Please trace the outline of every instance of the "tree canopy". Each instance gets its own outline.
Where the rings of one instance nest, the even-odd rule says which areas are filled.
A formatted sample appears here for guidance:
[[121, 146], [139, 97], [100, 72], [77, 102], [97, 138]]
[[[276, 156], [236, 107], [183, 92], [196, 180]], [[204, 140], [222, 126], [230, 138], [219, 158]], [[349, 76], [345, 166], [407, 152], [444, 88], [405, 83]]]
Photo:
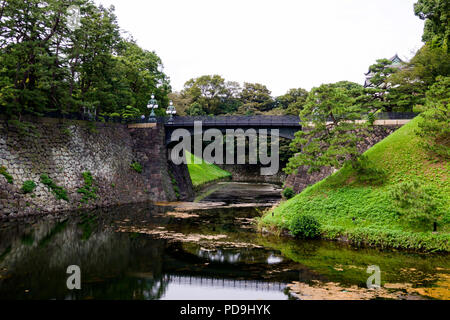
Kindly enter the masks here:
[[239, 84], [235, 82], [227, 82], [219, 75], [205, 75], [200, 77], [191, 79], [187, 81], [181, 94], [186, 97], [189, 97], [192, 101], [192, 105], [187, 109], [194, 109], [186, 113], [195, 115], [205, 114], [216, 115], [230, 113], [236, 111], [239, 105], [238, 99], [241, 89]]
[[[154, 53], [142, 49], [131, 38], [125, 39], [121, 35], [113, 7], [96, 6], [92, 0], [38, 0], [9, 0], [0, 2], [0, 102], [1, 112], [11, 117], [19, 118], [24, 114], [41, 115], [50, 111], [57, 111], [63, 113], [80, 112], [84, 109], [94, 109], [99, 114], [120, 113], [127, 105], [139, 109], [142, 113], [146, 112], [146, 104], [152, 93], [160, 100], [163, 106], [167, 105], [167, 94], [170, 90], [169, 79], [163, 72], [161, 59]], [[80, 24], [78, 28], [71, 28], [68, 9], [73, 5], [80, 7]]]
[[300, 88], [295, 89], [291, 89], [284, 95], [280, 96], [275, 99], [276, 106], [284, 111], [284, 114], [291, 115], [299, 115], [300, 111], [302, 110], [307, 98], [308, 94], [307, 90]]
[[444, 47], [448, 52], [448, 48], [450, 36], [450, 27], [449, 23], [450, 17], [450, 2], [447, 0], [419, 0], [414, 6], [414, 12], [416, 16], [425, 21], [424, 32], [422, 38], [423, 41], [434, 46]]
[[361, 138], [362, 130], [365, 124], [354, 122], [362, 118], [362, 112], [361, 105], [359, 105], [349, 89], [335, 84], [324, 84], [319, 87], [313, 88], [309, 94], [303, 109], [300, 113], [300, 117], [304, 127], [304, 130], [297, 132], [296, 136], [291, 145], [292, 149], [300, 152], [290, 159], [285, 171], [290, 174], [296, 172], [300, 166], [309, 166], [309, 172], [319, 171], [323, 166], [331, 166], [336, 168], [340, 168], [347, 162], [352, 162], [356, 161], [360, 154], [357, 147], [357, 143]]

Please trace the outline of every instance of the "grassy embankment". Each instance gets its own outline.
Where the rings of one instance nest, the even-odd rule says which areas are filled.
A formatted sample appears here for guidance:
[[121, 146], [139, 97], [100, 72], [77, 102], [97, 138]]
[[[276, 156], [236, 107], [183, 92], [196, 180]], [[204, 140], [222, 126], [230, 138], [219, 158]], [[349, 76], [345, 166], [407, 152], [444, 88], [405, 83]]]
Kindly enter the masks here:
[[[351, 166], [346, 166], [331, 176], [308, 188], [293, 198], [281, 204], [262, 218], [260, 224], [265, 228], [289, 229], [291, 220], [301, 215], [314, 216], [319, 222], [322, 239], [344, 239], [354, 244], [428, 251], [450, 251], [450, 188], [448, 179], [450, 170], [450, 164], [445, 161], [431, 160], [420, 146], [419, 139], [414, 133], [421, 118], [418, 117], [370, 149], [365, 154], [374, 168], [385, 170], [385, 176], [381, 185], [370, 185], [362, 181]], [[411, 224], [401, 218], [401, 212], [389, 192], [396, 184], [418, 178], [432, 193], [433, 198], [437, 203], [437, 209], [441, 216], [438, 223], [438, 232], [433, 233], [430, 226], [426, 228]]]
[[[186, 151], [187, 160], [189, 173], [193, 184], [196, 189], [210, 182], [227, 178], [231, 178], [231, 173], [224, 170], [215, 165], [198, 158], [194, 155]], [[193, 160], [197, 158], [201, 163], [196, 165]]]

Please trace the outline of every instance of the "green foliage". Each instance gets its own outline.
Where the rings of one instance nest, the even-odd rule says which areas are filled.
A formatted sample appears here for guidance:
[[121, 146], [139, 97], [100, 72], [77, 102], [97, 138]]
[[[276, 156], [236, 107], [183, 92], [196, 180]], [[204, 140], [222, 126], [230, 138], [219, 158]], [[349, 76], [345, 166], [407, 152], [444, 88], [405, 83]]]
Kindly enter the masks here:
[[59, 186], [55, 184], [51, 178], [46, 174], [42, 174], [40, 177], [41, 182], [49, 188], [56, 197], [59, 200], [63, 199], [61, 200], [69, 201], [67, 194], [67, 192], [64, 188]]
[[169, 171], [169, 174], [171, 178], [171, 181], [173, 189], [178, 200], [179, 200], [181, 196], [180, 193], [180, 192], [177, 181], [176, 180], [171, 171]]
[[376, 120], [376, 116], [374, 112], [373, 114], [372, 112], [368, 114], [368, 118], [367, 120], [370, 126], [373, 126]]
[[62, 134], [68, 137], [71, 137], [72, 136], [72, 132], [69, 128], [65, 127], [67, 128], [62, 128], [61, 130]]
[[397, 204], [403, 219], [404, 219], [414, 226], [418, 225], [423, 226], [428, 226], [428, 229], [431, 230], [431, 223], [436, 221], [439, 215], [439, 213], [437, 209], [438, 205], [433, 197], [432, 190], [425, 188], [425, 186], [417, 180], [413, 180], [407, 181], [392, 186], [389, 195]]
[[78, 224], [82, 231], [81, 240], [86, 241], [90, 238], [94, 230], [94, 229], [98, 227], [98, 216], [95, 215], [83, 214], [81, 221]]
[[66, 218], [66, 220], [58, 222], [55, 225], [46, 236], [39, 240], [38, 245], [41, 248], [46, 247], [52, 240], [55, 236], [63, 231], [67, 228], [68, 224], [68, 220]]
[[377, 168], [375, 164], [371, 162], [367, 156], [361, 155], [363, 156], [358, 157], [355, 161], [351, 162], [351, 165], [356, 174], [356, 179], [360, 184], [369, 185], [382, 185], [387, 178], [386, 171], [382, 168]]
[[0, 174], [4, 176], [9, 184], [13, 184], [13, 177], [8, 173], [6, 168], [3, 166], [1, 167], [0, 168]]
[[261, 112], [268, 111], [274, 108], [275, 104], [270, 92], [265, 85], [257, 83], [244, 83], [243, 89], [240, 95], [240, 99], [242, 103], [238, 110], [238, 114], [250, 115], [255, 114], [260, 114]]
[[33, 234], [27, 234], [29, 233], [25, 234], [21, 237], [21, 243], [26, 246], [31, 246], [33, 245], [35, 240]]
[[289, 187], [288, 187], [283, 190], [282, 194], [285, 199], [290, 199], [295, 196], [295, 193], [293, 189]]
[[408, 103], [410, 101], [400, 103], [401, 99], [407, 96], [408, 92], [405, 92], [406, 96], [400, 96], [401, 91], [397, 88], [395, 88], [390, 84], [391, 80], [399, 71], [398, 65], [392, 63], [392, 61], [388, 59], [378, 59], [375, 64], [374, 64], [369, 67], [369, 71], [372, 75], [370, 82], [371, 86], [365, 89], [363, 94], [358, 97], [359, 102], [369, 111], [374, 111], [381, 110], [390, 112], [393, 111], [410, 111], [412, 105]]
[[35, 190], [36, 186], [36, 183], [34, 181], [28, 180], [24, 182], [21, 188], [22, 192], [26, 194], [31, 193]]
[[369, 68], [369, 72], [373, 73], [373, 75], [370, 81], [373, 86], [379, 88], [383, 87], [385, 88], [387, 84], [386, 81], [388, 77], [389, 76], [397, 72], [398, 70], [397, 68], [393, 66], [391, 60], [387, 59], [378, 59], [375, 64], [371, 65]]
[[137, 108], [130, 106], [126, 106], [124, 110], [122, 111], [121, 116], [125, 121], [133, 120], [139, 118], [141, 115], [141, 111]]
[[[364, 153], [368, 163], [361, 159], [362, 164], [348, 164], [331, 176], [309, 187], [293, 198], [281, 204], [271, 212], [262, 218], [261, 224], [289, 229], [290, 221], [295, 217], [301, 215], [312, 215], [320, 222], [321, 237], [327, 239], [336, 239], [343, 238], [354, 244], [395, 248], [401, 248], [425, 251], [439, 251], [450, 252], [450, 190], [448, 182], [449, 166], [448, 162], [441, 159], [432, 163], [420, 144], [420, 138], [415, 135], [420, 119], [416, 118]], [[438, 224], [438, 232], [433, 234], [431, 224], [423, 225], [419, 222], [411, 223], [397, 200], [391, 196], [392, 189], [401, 182], [417, 180], [421, 181], [421, 195], [416, 206], [429, 212], [428, 203], [435, 207], [436, 220]], [[384, 177], [381, 184], [368, 182], [358, 177], [359, 165], [364, 173], [367, 169], [381, 170]]]
[[141, 164], [137, 162], [133, 162], [130, 166], [132, 170], [133, 169], [136, 172], [140, 174], [143, 172], [143, 168]]
[[421, 48], [411, 60], [410, 62], [405, 64], [398, 72], [390, 76], [388, 80], [392, 85], [387, 96], [388, 102], [393, 105], [396, 111], [411, 111], [412, 107], [418, 104], [420, 105], [425, 103], [425, 96], [426, 92], [436, 81], [439, 76], [450, 76], [450, 54], [446, 49], [432, 46], [427, 44]]
[[36, 131], [36, 126], [29, 122], [25, 121], [21, 121], [14, 119], [9, 119], [7, 123], [8, 125], [8, 130], [15, 131], [20, 135], [18, 136], [26, 137], [39, 138], [40, 134]]
[[416, 132], [423, 140], [422, 144], [423, 148], [433, 155], [446, 159], [450, 159], [450, 77], [438, 77], [436, 83], [431, 86], [426, 95], [426, 103], [421, 114], [421, 119], [418, 130]]
[[291, 89], [284, 95], [277, 97], [275, 103], [277, 107], [283, 109], [283, 113], [287, 115], [299, 115], [300, 111], [302, 110], [305, 103], [309, 92], [301, 88], [296, 89]]
[[81, 200], [80, 201], [87, 204], [92, 198], [93, 200], [97, 199], [97, 187], [94, 186], [94, 180], [92, 175], [91, 172], [87, 171], [82, 173], [82, 174], [84, 181], [84, 186], [78, 189], [77, 192], [83, 195]]
[[[143, 113], [147, 111], [146, 104], [153, 92], [163, 108], [168, 104], [167, 94], [170, 90], [169, 79], [162, 71], [162, 61], [155, 53], [141, 49], [130, 36], [126, 39], [121, 36], [113, 7], [98, 6], [91, 0], [64, 1], [10, 0], [2, 1], [0, 13], [1, 18], [0, 29], [0, 110], [14, 120], [19, 120], [23, 114], [41, 115], [48, 111], [71, 112], [82, 112], [84, 108], [95, 110], [98, 116], [120, 111], [129, 104]], [[66, 10], [70, 4], [79, 5], [82, 15], [80, 28], [71, 32], [66, 18]]]
[[98, 133], [97, 125], [96, 122], [92, 121], [88, 121], [90, 122], [87, 122], [87, 127], [89, 131], [89, 132], [93, 134]]
[[304, 125], [304, 130], [297, 132], [296, 136], [291, 145], [292, 149], [302, 151], [290, 159], [285, 171], [289, 174], [297, 171], [300, 166], [309, 166], [309, 172], [319, 171], [324, 166], [330, 166], [339, 168], [349, 161], [355, 161], [360, 154], [357, 148], [357, 142], [361, 140], [362, 136], [366, 135], [365, 124], [354, 121], [362, 119], [362, 112], [361, 107], [356, 101], [353, 89], [348, 89], [338, 84], [327, 84], [313, 89], [309, 94], [305, 105], [300, 114], [301, 121]]
[[202, 115], [206, 114], [211, 115], [216, 115], [235, 112], [239, 104], [238, 98], [241, 91], [240, 85], [235, 82], [227, 82], [219, 75], [205, 75], [197, 78], [188, 80], [185, 84], [181, 95], [188, 98], [191, 103], [189, 109], [188, 115]]
[[320, 234], [320, 224], [314, 216], [306, 215], [298, 215], [293, 218], [290, 223], [290, 227], [289, 228], [292, 234], [296, 237], [306, 239], [312, 239], [317, 238]]
[[448, 0], [419, 0], [414, 6], [414, 12], [416, 16], [425, 21], [424, 32], [422, 38], [423, 42], [430, 43], [435, 46], [443, 47], [448, 49], [450, 37], [450, 27], [449, 23], [450, 17], [450, 4]]
[[206, 113], [203, 109], [202, 105], [198, 102], [194, 102], [194, 103], [190, 105], [188, 109], [186, 109], [186, 114], [189, 116], [205, 116], [206, 114]]

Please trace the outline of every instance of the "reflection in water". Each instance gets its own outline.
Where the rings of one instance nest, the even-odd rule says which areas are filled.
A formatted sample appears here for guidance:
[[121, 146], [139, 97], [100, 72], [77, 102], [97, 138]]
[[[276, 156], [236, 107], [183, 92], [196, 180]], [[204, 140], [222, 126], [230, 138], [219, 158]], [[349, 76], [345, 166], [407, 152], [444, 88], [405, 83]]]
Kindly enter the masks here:
[[274, 256], [272, 253], [267, 259], [267, 264], [277, 264], [283, 261], [283, 259], [282, 258], [278, 256]]
[[263, 299], [278, 300], [292, 297], [288, 294], [287, 297], [284, 291], [287, 285], [283, 283], [248, 280], [235, 280], [208, 278], [207, 277], [177, 276], [170, 276], [169, 288], [162, 300], [183, 300], [188, 296], [190, 300], [229, 299], [231, 296], [233, 300], [256, 300]]
[[[334, 288], [364, 288], [367, 277], [366, 269], [368, 265], [378, 264], [382, 271], [382, 283], [387, 288], [439, 298], [450, 298], [448, 284], [450, 269], [448, 256], [415, 254], [353, 248], [330, 242], [314, 241], [298, 241], [262, 235], [254, 231], [251, 220], [262, 213], [256, 208], [218, 208], [195, 210], [186, 215], [166, 214], [178, 209], [171, 206], [156, 206], [148, 204], [142, 204], [77, 213], [63, 216], [30, 219], [0, 225], [0, 299], [254, 299], [292, 299], [287, 286], [307, 290], [309, 297], [316, 292], [307, 285], [317, 283], [340, 283]], [[66, 287], [66, 267], [74, 264], [80, 266], [82, 274], [82, 290], [69, 291]], [[251, 192], [255, 185], [235, 186], [230, 183], [219, 190], [236, 187], [240, 193]], [[146, 232], [163, 229], [164, 233]], [[193, 235], [204, 235], [200, 239]]]
[[219, 249], [217, 250], [208, 250], [203, 248], [199, 248], [197, 252], [197, 255], [202, 258], [206, 258], [208, 260], [212, 262], [227, 263], [232, 264], [236, 263], [240, 261], [241, 254], [238, 251], [237, 253], [227, 252]]

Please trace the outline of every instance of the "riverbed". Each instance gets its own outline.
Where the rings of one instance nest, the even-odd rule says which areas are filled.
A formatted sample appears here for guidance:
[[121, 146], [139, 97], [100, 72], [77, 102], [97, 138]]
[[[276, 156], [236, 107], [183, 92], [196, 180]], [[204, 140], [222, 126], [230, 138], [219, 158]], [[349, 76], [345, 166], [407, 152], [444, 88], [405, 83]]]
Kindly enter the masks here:
[[[194, 202], [140, 204], [78, 212], [54, 216], [30, 218], [2, 223], [0, 227], [0, 299], [124, 299], [128, 300], [187, 299], [244, 299], [248, 300], [271, 299], [450, 299], [450, 260], [448, 255], [426, 254], [352, 247], [344, 244], [317, 240], [303, 241], [259, 233], [256, 227], [257, 220], [265, 211], [280, 201], [280, 190], [276, 185], [224, 182], [209, 187], [199, 194]], [[81, 271], [81, 290], [67, 289], [67, 268], [71, 265], [78, 265]], [[374, 272], [367, 272], [369, 266], [379, 268], [380, 287], [367, 288], [367, 280]]]

